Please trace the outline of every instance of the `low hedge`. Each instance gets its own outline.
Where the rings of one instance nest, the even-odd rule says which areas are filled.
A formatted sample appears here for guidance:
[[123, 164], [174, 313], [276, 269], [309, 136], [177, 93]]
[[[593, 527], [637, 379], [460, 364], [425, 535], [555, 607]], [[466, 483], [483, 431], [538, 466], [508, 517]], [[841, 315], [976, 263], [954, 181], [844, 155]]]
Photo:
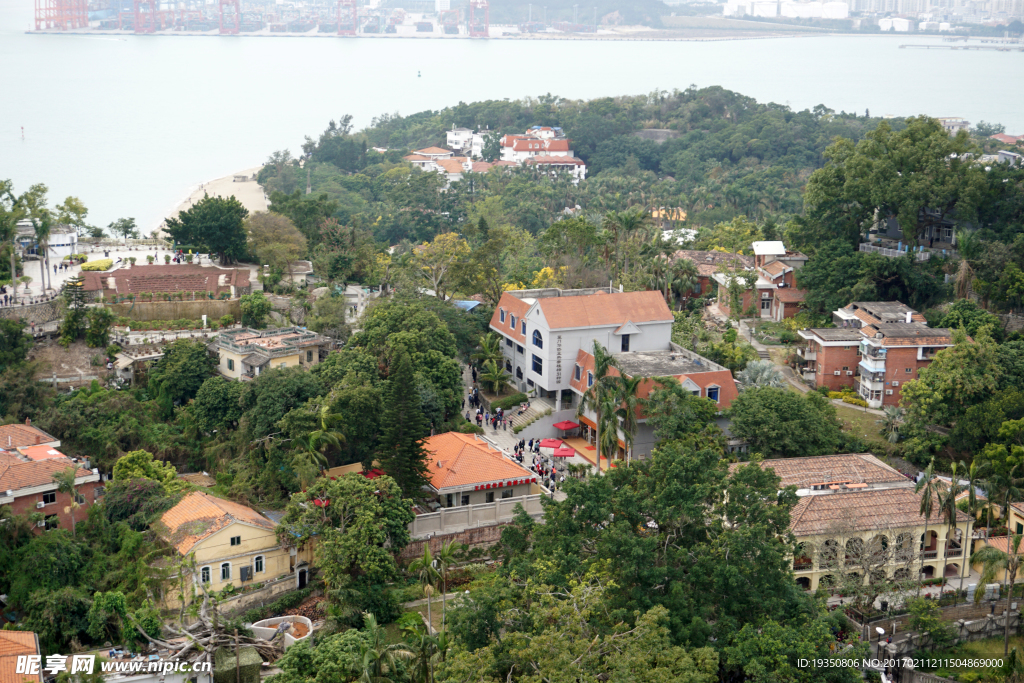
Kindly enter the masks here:
[[865, 400], [851, 396], [844, 396], [841, 400], [845, 403], [854, 405], [867, 408], [868, 404]]
[[108, 258], [82, 264], [81, 269], [83, 271], [105, 271], [113, 265], [113, 260]]
[[504, 398], [495, 400], [490, 403], [490, 409], [493, 411], [499, 408], [504, 410], [508, 410], [513, 407], [516, 407], [523, 403], [527, 402], [528, 398], [525, 393], [516, 393]]

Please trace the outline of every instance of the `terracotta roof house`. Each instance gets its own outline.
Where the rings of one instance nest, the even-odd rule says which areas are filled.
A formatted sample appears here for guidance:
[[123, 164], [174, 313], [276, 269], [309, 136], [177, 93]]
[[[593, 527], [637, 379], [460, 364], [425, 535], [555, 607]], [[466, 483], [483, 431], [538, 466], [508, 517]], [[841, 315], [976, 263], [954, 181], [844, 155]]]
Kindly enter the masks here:
[[[308, 563], [311, 558], [311, 548], [297, 549], [294, 555], [280, 544], [275, 531], [277, 524], [249, 507], [202, 492], [191, 492], [153, 524], [153, 530], [182, 556], [188, 556], [194, 560], [195, 570], [187, 576], [186, 596], [191, 596], [197, 582], [207, 584], [211, 590], [219, 590], [230, 584], [237, 586], [254, 581], [263, 583], [292, 576], [299, 588], [307, 575], [297, 573], [308, 571]], [[169, 581], [171, 588], [163, 598], [162, 605], [168, 609], [180, 604], [181, 595], [176, 581]]]
[[250, 273], [248, 269], [223, 268], [193, 264], [173, 265], [136, 265], [129, 268], [121, 268], [108, 272], [83, 272], [83, 290], [93, 298], [101, 295], [108, 298], [117, 295], [153, 294], [157, 296], [181, 292], [215, 296], [227, 293], [232, 299], [251, 292]]
[[270, 330], [236, 329], [222, 332], [211, 345], [218, 353], [218, 370], [224, 377], [246, 381], [253, 379], [262, 372], [274, 368], [301, 366], [308, 369], [326, 357], [333, 343], [329, 338], [298, 327], [289, 327]]
[[0, 425], [0, 449], [14, 449], [32, 446], [47, 446], [59, 448], [61, 444], [59, 439], [32, 425], [30, 420], [26, 420], [26, 424], [15, 424]]
[[[89, 507], [101, 496], [103, 491], [98, 470], [89, 470], [87, 462], [71, 458], [49, 446], [32, 446], [13, 450], [0, 450], [0, 505], [10, 504], [14, 514], [41, 513], [45, 518], [37, 523], [37, 533], [59, 527], [71, 529], [73, 513], [75, 522], [84, 520]], [[77, 487], [79, 510], [72, 510], [70, 495], [57, 491], [57, 485], [53, 478], [56, 473], [63, 472], [71, 468], [75, 468], [75, 482]]]
[[[719, 410], [726, 410], [739, 395], [735, 381], [729, 370], [699, 355], [677, 346], [673, 345], [663, 350], [624, 352], [612, 354], [617, 366], [610, 369], [609, 376], [642, 377], [646, 378], [673, 377], [691, 394], [714, 401]], [[597, 380], [594, 373], [594, 357], [582, 348], [578, 353], [572, 371], [570, 386], [576, 395], [582, 397]], [[646, 458], [657, 443], [654, 432], [642, 410], [637, 410], [638, 427], [628, 458]], [[578, 417], [581, 424], [583, 437], [591, 441], [596, 437], [596, 413], [588, 409]], [[638, 386], [637, 396], [644, 400], [658, 387], [655, 380], [649, 379]], [[618, 459], [627, 459], [625, 438], [620, 428], [618, 435], [619, 451], [611, 457]]]
[[777, 321], [797, 316], [804, 300], [804, 292], [796, 286], [796, 273], [808, 260], [807, 255], [787, 249], [781, 241], [757, 241], [752, 243], [753, 266], [728, 264], [728, 269], [716, 268], [710, 277], [718, 287], [718, 307], [728, 315], [732, 315], [731, 307], [733, 302], [726, 292], [737, 275], [743, 271], [757, 278], [754, 284], [740, 295], [740, 308], [745, 311], [751, 308], [760, 312], [760, 317]]
[[493, 502], [497, 499], [512, 498], [531, 494], [531, 484], [536, 483], [536, 475], [505, 456], [477, 435], [448, 432], [424, 439], [423, 445], [427, 453], [427, 475], [432, 490], [442, 507], [449, 508]]
[[[763, 460], [758, 463], [763, 469], [771, 469], [781, 478], [781, 487], [796, 486], [798, 496], [815, 495], [842, 490], [893, 488], [914, 488], [914, 482], [897, 470], [883, 462], [870, 453], [856, 453], [824, 456], [787, 458]], [[729, 470], [734, 471], [747, 463], [732, 463]]]
[[708, 294], [714, 290], [714, 286], [712, 278], [713, 274], [723, 268], [733, 270], [744, 270], [753, 268], [754, 260], [752, 256], [715, 251], [689, 250], [678, 250], [670, 257], [673, 262], [682, 259], [690, 260], [696, 265], [698, 274], [700, 295]]
[[797, 350], [803, 360], [805, 372], [813, 373], [815, 384], [836, 391], [845, 386], [855, 386], [862, 398], [873, 408], [899, 404], [902, 384], [917, 377], [920, 369], [927, 366], [938, 351], [953, 345], [951, 330], [929, 328], [922, 314], [899, 302], [853, 302], [833, 313], [834, 328], [816, 328], [799, 330], [798, 334], [808, 342]]
[[40, 664], [36, 666], [34, 674], [18, 673], [18, 657], [40, 657], [41, 652], [37, 635], [33, 632], [12, 630], [0, 630], [0, 683], [40, 683], [44, 680], [42, 668], [45, 664], [45, 659], [39, 660]]
[[555, 401], [558, 411], [566, 401], [568, 407], [576, 399], [570, 388], [569, 366], [579, 350], [592, 350], [595, 341], [614, 352], [668, 349], [671, 338], [672, 314], [660, 293], [655, 291], [619, 292], [606, 288], [571, 290], [549, 288], [504, 292], [490, 322], [490, 328], [504, 339], [505, 368], [521, 391], [536, 388], [541, 396]]

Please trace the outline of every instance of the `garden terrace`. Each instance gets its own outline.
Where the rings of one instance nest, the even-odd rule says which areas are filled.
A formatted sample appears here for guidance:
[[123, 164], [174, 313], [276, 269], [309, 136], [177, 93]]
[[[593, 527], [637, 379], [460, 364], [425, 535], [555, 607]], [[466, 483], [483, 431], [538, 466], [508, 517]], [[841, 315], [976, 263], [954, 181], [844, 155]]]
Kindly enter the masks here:
[[250, 291], [249, 271], [245, 269], [227, 269], [189, 264], [174, 265], [137, 265], [108, 272], [85, 272], [83, 288], [85, 292], [107, 296], [135, 294], [201, 293], [213, 295], [227, 294], [234, 298]]

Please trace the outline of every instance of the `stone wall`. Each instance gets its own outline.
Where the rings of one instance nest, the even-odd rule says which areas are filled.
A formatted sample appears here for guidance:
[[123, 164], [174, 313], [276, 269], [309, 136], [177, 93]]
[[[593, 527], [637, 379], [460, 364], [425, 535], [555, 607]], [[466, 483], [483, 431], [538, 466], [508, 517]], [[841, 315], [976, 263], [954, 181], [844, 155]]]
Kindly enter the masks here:
[[1008, 314], [1003, 314], [998, 316], [1002, 322], [1004, 328], [1008, 335], [1009, 334], [1024, 329], [1024, 316]]
[[[950, 622], [979, 620], [989, 616], [991, 612], [994, 616], [1001, 616], [1005, 610], [1006, 606], [1005, 600], [998, 600], [993, 613], [988, 600], [978, 604], [972, 603], [963, 603], [953, 606], [940, 607], [941, 617], [944, 621]], [[891, 618], [873, 619], [866, 625], [873, 634], [875, 626], [881, 626], [891, 633], [894, 623], [896, 632], [909, 631], [908, 625], [910, 617], [908, 613]], [[859, 623], [854, 619], [850, 620], [863, 631], [865, 626]]]
[[466, 546], [470, 549], [476, 547], [487, 548], [497, 543], [500, 539], [502, 528], [507, 524], [498, 524], [454, 533], [437, 535], [425, 540], [414, 541], [405, 547], [399, 555], [399, 560], [410, 560], [423, 555], [423, 547], [429, 543], [432, 553], [436, 555], [442, 544], [451, 541], [456, 541]]
[[266, 582], [261, 589], [230, 597], [219, 602], [219, 611], [228, 616], [234, 616], [254, 607], [261, 606], [269, 602], [274, 602], [278, 596], [297, 589], [297, 576], [293, 573], [282, 576], [273, 581]]
[[437, 512], [418, 515], [409, 526], [409, 531], [412, 538], [418, 540], [430, 538], [436, 535], [451, 534], [473, 529], [506, 523], [514, 518], [516, 505], [521, 504], [530, 516], [538, 520], [543, 517], [543, 509], [540, 501], [541, 493], [498, 500], [492, 503], [488, 503], [448, 508], [442, 508]]
[[109, 304], [109, 308], [118, 316], [140, 321], [173, 320], [184, 319], [200, 321], [203, 314], [207, 315], [209, 321], [217, 320], [227, 314], [231, 314], [236, 321], [241, 320], [240, 299], [212, 300], [206, 299], [193, 301], [147, 302], [134, 301], [134, 307], [132, 302]]
[[28, 323], [35, 322], [37, 325], [62, 319], [62, 302], [59, 298], [55, 300], [36, 304], [0, 307], [0, 318], [15, 320], [23, 319]]
[[[1006, 617], [1002, 615], [987, 615], [981, 618], [973, 620], [958, 619], [954, 624], [955, 632], [954, 642], [971, 642], [993, 637], [1003, 637]], [[931, 648], [931, 637], [925, 634], [914, 634], [906, 638], [883, 646], [882, 651], [884, 658], [910, 656], [921, 650], [927, 650]], [[1019, 612], [1011, 612], [1008, 617], [1010, 621], [1009, 627], [1012, 634], [1016, 633], [1017, 624], [1020, 617]]]

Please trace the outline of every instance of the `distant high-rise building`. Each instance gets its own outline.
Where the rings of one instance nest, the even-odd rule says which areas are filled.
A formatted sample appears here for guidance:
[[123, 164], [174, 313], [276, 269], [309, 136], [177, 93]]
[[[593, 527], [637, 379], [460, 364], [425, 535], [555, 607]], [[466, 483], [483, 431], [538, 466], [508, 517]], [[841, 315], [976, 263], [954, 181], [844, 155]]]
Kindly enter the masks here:
[[435, 11], [439, 12], [443, 11], [447, 11], [451, 9], [451, 0], [435, 0]]

